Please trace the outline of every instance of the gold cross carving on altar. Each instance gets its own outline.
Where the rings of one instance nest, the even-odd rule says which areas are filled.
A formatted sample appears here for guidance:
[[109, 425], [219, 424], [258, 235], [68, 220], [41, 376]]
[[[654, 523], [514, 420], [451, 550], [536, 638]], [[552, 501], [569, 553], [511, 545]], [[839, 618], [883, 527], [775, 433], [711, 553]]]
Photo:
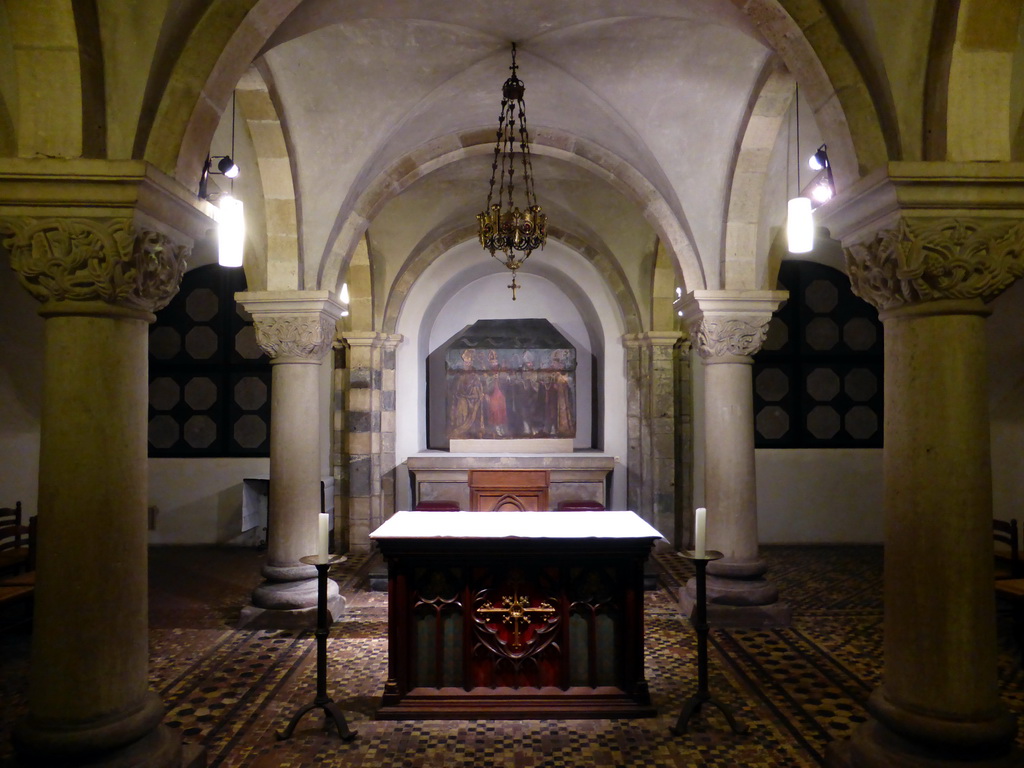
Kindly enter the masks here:
[[476, 610], [481, 614], [491, 613], [502, 614], [504, 623], [511, 624], [513, 632], [512, 647], [519, 647], [523, 645], [521, 637], [520, 622], [523, 621], [527, 622], [527, 629], [532, 621], [531, 614], [550, 614], [555, 613], [555, 609], [548, 602], [542, 602], [537, 606], [529, 606], [528, 598], [520, 597], [516, 591], [511, 598], [507, 596], [502, 598], [503, 606], [495, 607], [489, 600]]

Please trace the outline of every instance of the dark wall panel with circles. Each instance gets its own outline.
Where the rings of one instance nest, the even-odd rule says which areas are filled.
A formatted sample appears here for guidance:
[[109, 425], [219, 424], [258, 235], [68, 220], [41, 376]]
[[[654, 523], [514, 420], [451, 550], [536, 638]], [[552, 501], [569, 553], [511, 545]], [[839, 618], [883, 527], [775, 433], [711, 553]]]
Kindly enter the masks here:
[[269, 455], [271, 371], [269, 361], [257, 345], [250, 315], [234, 301], [234, 294], [246, 288], [243, 270], [209, 265], [186, 273], [180, 290], [170, 304], [158, 314], [149, 334], [150, 387], [149, 392], [149, 456], [154, 457], [245, 457]]
[[882, 446], [883, 370], [883, 331], [875, 309], [852, 293], [846, 274], [814, 262], [785, 261], [780, 269], [779, 287], [790, 292], [789, 300], [773, 317], [764, 346], [754, 359], [753, 382], [756, 446], [764, 448], [876, 448]]

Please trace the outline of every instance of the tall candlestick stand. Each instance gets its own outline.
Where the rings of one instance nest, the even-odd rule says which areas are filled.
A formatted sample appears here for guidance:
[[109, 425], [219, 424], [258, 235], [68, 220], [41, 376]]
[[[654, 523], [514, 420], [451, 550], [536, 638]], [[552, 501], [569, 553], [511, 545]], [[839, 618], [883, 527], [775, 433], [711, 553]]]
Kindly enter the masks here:
[[327, 574], [330, 566], [346, 561], [346, 556], [330, 555], [323, 557], [316, 555], [301, 557], [300, 562], [316, 566], [317, 571], [318, 585], [318, 602], [317, 625], [315, 632], [317, 647], [317, 692], [314, 701], [300, 709], [294, 716], [284, 731], [277, 734], [278, 740], [285, 740], [291, 736], [297, 724], [306, 713], [317, 708], [322, 709], [327, 717], [334, 721], [340, 738], [344, 741], [350, 741], [356, 737], [356, 732], [349, 730], [346, 720], [340, 709], [327, 694], [326, 687], [326, 642], [329, 632], [327, 604]]
[[737, 722], [730, 709], [721, 702], [711, 696], [708, 685], [707, 654], [707, 637], [709, 626], [707, 622], [706, 601], [706, 569], [708, 562], [722, 558], [723, 554], [717, 551], [707, 550], [702, 556], [690, 550], [680, 552], [681, 556], [693, 562], [695, 569], [696, 598], [691, 620], [697, 635], [698, 687], [696, 693], [685, 701], [675, 726], [670, 729], [674, 735], [686, 734], [690, 718], [696, 714], [705, 703], [709, 703], [720, 709], [735, 734], [745, 733], [746, 727]]

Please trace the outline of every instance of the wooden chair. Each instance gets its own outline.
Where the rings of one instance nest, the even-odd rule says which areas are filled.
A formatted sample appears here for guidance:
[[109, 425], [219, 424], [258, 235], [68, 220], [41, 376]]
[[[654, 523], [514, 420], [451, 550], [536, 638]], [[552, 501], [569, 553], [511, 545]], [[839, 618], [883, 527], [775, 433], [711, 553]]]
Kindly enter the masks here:
[[29, 544], [31, 531], [28, 526], [20, 525], [8, 525], [0, 528], [0, 575], [17, 573], [28, 569], [30, 558], [30, 548]]
[[0, 508], [0, 528], [5, 528], [11, 526], [19, 526], [23, 525], [23, 515], [21, 502], [17, 501], [14, 507], [6, 507]]
[[[24, 563], [18, 563], [9, 567], [16, 573], [0, 578], [0, 632], [30, 623], [32, 619], [35, 585], [36, 519], [34, 515], [28, 522], [29, 526], [5, 526], [5, 528], [16, 528], [23, 532], [27, 553]], [[0, 551], [0, 559], [10, 554], [12, 550]], [[6, 570], [0, 566], [0, 574]]]
[[1024, 564], [1021, 560], [1020, 553], [1020, 539], [1017, 519], [1004, 520], [993, 519], [993, 539], [996, 546], [995, 557], [995, 565], [996, 579], [1011, 579], [1024, 577]]

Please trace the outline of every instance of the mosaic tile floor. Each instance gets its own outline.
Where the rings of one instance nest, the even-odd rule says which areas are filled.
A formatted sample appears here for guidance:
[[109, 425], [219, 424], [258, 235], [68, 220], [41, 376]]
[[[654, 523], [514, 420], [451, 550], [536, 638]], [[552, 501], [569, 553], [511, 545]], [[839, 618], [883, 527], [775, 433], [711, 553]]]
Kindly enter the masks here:
[[[826, 743], [844, 738], [865, 718], [864, 701], [879, 681], [881, 650], [881, 547], [773, 547], [765, 549], [771, 576], [794, 609], [794, 626], [785, 630], [712, 630], [710, 634], [710, 689], [749, 730], [735, 736], [717, 710], [706, 706], [681, 738], [670, 733], [683, 702], [695, 689], [696, 636], [675, 605], [676, 589], [689, 575], [687, 562], [669, 553], [659, 556], [661, 589], [646, 594], [646, 666], [658, 717], [638, 720], [390, 722], [373, 720], [386, 675], [386, 596], [364, 590], [368, 561], [355, 557], [332, 573], [349, 599], [349, 613], [333, 626], [328, 644], [328, 689], [359, 736], [343, 743], [334, 730], [325, 730], [319, 711], [305, 716], [289, 741], [274, 737], [315, 694], [315, 641], [310, 631], [232, 630], [233, 619], [259, 577], [260, 554], [251, 550], [226, 551], [197, 548], [154, 549], [151, 558], [151, 683], [169, 708], [166, 720], [187, 742], [205, 745], [210, 768], [241, 766], [284, 768], [372, 766], [553, 768], [575, 766], [743, 768], [820, 766]], [[0, 761], [9, 754], [10, 725], [25, 709], [28, 635], [24, 629], [0, 633]], [[1003, 699], [1021, 721], [1021, 743], [1024, 747], [1024, 676], [1009, 635], [1007, 615], [1000, 614], [1000, 673]]]

